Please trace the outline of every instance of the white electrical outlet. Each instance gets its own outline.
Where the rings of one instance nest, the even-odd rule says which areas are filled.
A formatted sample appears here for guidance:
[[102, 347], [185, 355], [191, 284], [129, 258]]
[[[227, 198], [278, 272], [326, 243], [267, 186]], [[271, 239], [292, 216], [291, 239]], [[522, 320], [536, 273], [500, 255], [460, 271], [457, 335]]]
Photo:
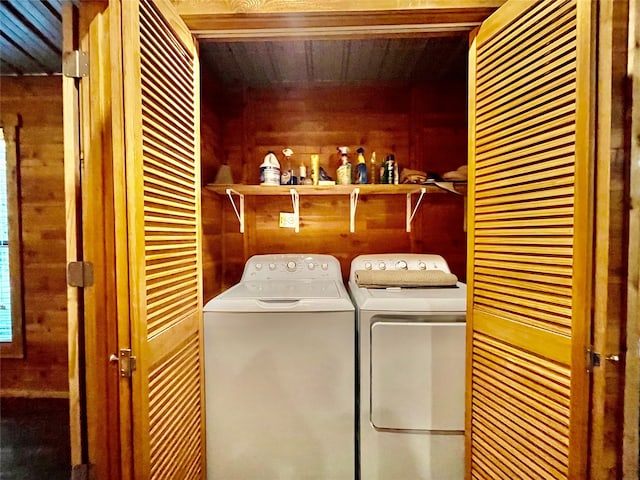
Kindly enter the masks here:
[[284, 212], [280, 212], [279, 223], [279, 227], [284, 228], [295, 228], [296, 219], [295, 218], [295, 214], [293, 213]]

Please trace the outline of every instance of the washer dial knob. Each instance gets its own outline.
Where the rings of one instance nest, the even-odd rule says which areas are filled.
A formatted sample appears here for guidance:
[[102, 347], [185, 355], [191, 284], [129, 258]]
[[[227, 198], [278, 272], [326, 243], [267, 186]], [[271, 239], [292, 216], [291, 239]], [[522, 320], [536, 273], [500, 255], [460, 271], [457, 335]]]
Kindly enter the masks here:
[[287, 267], [288, 271], [292, 272], [296, 270], [296, 264], [294, 261], [291, 261], [287, 262]]

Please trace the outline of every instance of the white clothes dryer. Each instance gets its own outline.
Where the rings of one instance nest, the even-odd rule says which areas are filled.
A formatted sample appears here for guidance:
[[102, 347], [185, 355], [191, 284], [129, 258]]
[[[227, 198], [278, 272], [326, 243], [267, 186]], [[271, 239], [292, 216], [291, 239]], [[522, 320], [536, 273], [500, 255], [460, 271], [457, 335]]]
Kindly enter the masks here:
[[208, 302], [204, 308], [204, 326], [207, 470], [208, 480], [353, 480], [355, 473], [355, 321], [354, 308], [343, 282], [339, 261], [330, 255], [275, 254], [254, 256], [248, 260], [240, 282]]
[[[359, 442], [358, 470], [361, 480], [460, 480], [464, 478], [465, 348], [466, 322], [466, 286], [451, 275], [446, 261], [438, 255], [422, 254], [359, 255], [352, 261], [348, 287], [355, 305], [358, 328]], [[394, 277], [401, 286], [408, 277], [427, 278], [439, 272], [453, 279], [453, 286], [421, 286], [409, 288], [394, 286]], [[360, 286], [357, 278], [381, 279], [376, 289]]]

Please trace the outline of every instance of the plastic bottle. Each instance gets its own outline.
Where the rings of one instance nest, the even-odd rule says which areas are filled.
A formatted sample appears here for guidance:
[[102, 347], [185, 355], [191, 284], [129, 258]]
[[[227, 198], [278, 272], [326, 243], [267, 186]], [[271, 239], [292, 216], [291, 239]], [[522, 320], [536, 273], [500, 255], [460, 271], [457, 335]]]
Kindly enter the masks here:
[[282, 171], [280, 179], [280, 184], [285, 185], [295, 185], [298, 183], [297, 178], [294, 173], [291, 163], [291, 156], [293, 155], [293, 151], [289, 148], [285, 148], [282, 152], [284, 153], [286, 169]]
[[263, 162], [260, 166], [260, 185], [280, 185], [280, 165], [273, 151], [269, 151], [264, 158]]
[[356, 167], [356, 175], [354, 183], [357, 184], [367, 184], [368, 182], [367, 169], [364, 156], [364, 149], [361, 147], [357, 149], [358, 157], [357, 156], [358, 161]]
[[340, 155], [340, 164], [337, 170], [337, 183], [339, 184], [346, 185], [351, 184], [351, 164], [348, 159], [348, 147], [344, 146], [342, 147], [338, 147], [338, 151]]

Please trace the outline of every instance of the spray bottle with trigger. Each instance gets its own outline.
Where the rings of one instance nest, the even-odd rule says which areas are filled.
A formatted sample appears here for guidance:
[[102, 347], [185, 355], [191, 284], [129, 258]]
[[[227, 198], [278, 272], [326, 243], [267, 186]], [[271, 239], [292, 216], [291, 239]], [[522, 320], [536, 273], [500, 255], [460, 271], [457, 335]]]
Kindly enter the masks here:
[[367, 169], [364, 156], [364, 150], [361, 146], [357, 150], [358, 157], [357, 155], [356, 177], [354, 183], [359, 184], [367, 184], [368, 182]]

